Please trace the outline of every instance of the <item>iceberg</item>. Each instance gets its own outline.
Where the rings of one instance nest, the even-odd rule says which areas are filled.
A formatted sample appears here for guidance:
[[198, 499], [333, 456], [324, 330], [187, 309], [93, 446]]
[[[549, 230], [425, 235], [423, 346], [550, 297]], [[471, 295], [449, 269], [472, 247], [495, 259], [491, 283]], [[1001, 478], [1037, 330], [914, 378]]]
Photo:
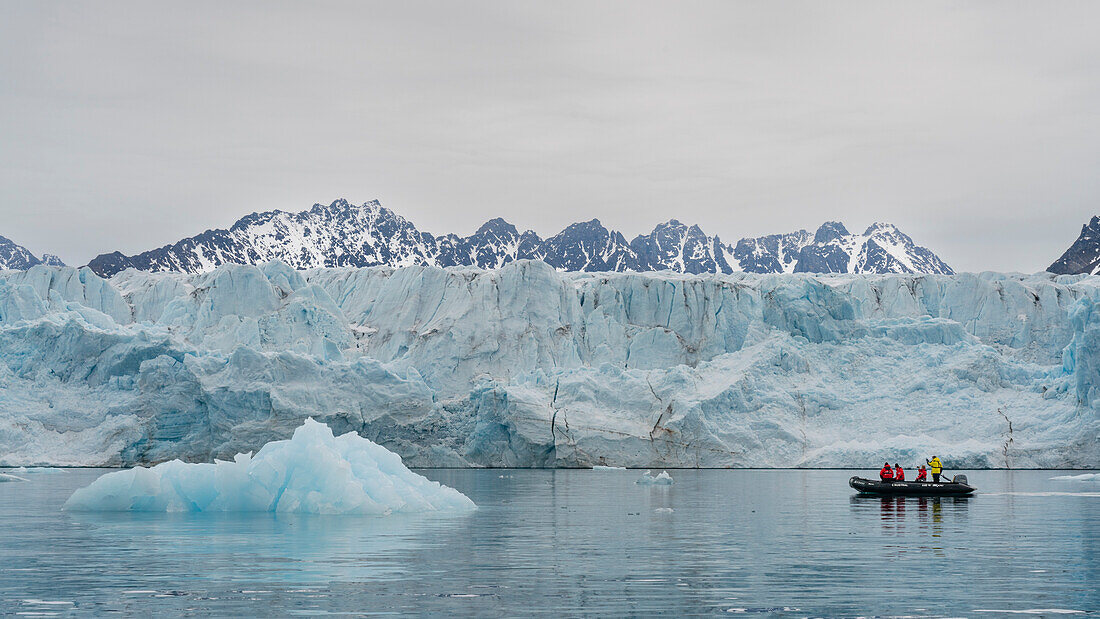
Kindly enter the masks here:
[[15, 475], [4, 473], [0, 473], [0, 482], [16, 482], [29, 481], [26, 479]]
[[1100, 276], [1036, 274], [882, 275], [611, 273], [565, 273], [538, 261], [520, 260], [498, 269], [411, 267], [329, 268], [297, 271], [278, 261], [257, 266], [228, 264], [198, 275], [127, 270], [105, 280], [89, 270], [38, 265], [27, 271], [0, 271], [0, 466], [124, 466], [221, 460], [289, 436], [309, 417], [341, 434], [353, 432], [395, 453], [412, 467], [623, 467], [658, 470], [682, 467], [850, 467], [939, 456], [952, 468], [1099, 468], [1100, 453]]
[[1056, 476], [1051, 478], [1052, 481], [1063, 481], [1100, 482], [1100, 473], [1088, 473], [1084, 474], [1061, 476]]
[[251, 453], [239, 454], [231, 461], [216, 461], [212, 464], [193, 464], [175, 460], [147, 468], [141, 467], [105, 474], [86, 487], [76, 490], [63, 507], [71, 511], [213, 512], [259, 512], [381, 515], [438, 511], [465, 511], [477, 508], [466, 495], [407, 470], [399, 456], [352, 432], [336, 437], [327, 426], [308, 418], [291, 439], [268, 443], [253, 457]]
[[643, 485], [673, 485], [673, 480], [667, 471], [663, 471], [659, 474], [655, 476], [651, 475], [648, 469], [636, 483], [636, 484]]

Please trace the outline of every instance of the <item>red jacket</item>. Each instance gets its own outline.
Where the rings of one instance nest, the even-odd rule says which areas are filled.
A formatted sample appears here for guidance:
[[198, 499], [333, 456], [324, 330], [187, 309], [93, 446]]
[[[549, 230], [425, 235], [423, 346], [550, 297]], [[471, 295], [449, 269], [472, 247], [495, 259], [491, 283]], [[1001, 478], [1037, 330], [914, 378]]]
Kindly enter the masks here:
[[899, 466], [894, 468], [894, 480], [899, 481], [905, 481], [905, 477], [904, 470]]
[[927, 470], [923, 468], [922, 468], [918, 470], [918, 474], [916, 478], [916, 481], [923, 481], [927, 479]]
[[888, 464], [881, 469], [880, 474], [880, 479], [884, 481], [890, 480], [892, 481], [894, 477], [892, 468]]

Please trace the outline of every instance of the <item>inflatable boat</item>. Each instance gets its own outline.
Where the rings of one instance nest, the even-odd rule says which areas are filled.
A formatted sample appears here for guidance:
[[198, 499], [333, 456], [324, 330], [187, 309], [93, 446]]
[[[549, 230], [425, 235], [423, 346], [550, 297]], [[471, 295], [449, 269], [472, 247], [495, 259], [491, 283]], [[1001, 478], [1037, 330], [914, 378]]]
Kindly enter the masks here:
[[944, 481], [939, 482], [893, 481], [883, 481], [871, 480], [858, 477], [851, 477], [849, 481], [850, 486], [863, 494], [909, 496], [962, 496], [972, 494], [976, 489], [968, 484], [966, 475], [956, 475], [950, 482]]

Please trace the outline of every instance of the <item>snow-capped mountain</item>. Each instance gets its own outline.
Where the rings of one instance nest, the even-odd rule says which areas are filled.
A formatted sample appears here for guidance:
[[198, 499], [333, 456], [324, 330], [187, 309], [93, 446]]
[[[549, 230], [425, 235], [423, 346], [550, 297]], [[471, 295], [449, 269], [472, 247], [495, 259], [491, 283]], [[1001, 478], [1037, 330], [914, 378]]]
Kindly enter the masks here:
[[99, 274], [113, 274], [130, 267], [148, 271], [206, 272], [223, 263], [251, 264], [277, 259], [295, 268], [386, 265], [403, 266], [429, 263], [436, 255], [436, 242], [431, 236], [422, 234], [411, 223], [373, 201], [357, 207], [344, 200], [338, 200], [327, 206], [318, 204], [306, 211], [290, 213], [277, 210], [249, 215], [239, 220], [228, 230], [210, 230], [170, 245], [133, 256], [126, 256], [118, 252], [102, 255], [88, 263]]
[[604, 227], [598, 219], [573, 224], [545, 240], [532, 231], [522, 232], [500, 217], [489, 221], [467, 238], [452, 234], [437, 236], [418, 230], [414, 224], [373, 200], [358, 206], [339, 199], [328, 206], [319, 204], [299, 213], [272, 211], [247, 215], [227, 230], [214, 230], [130, 257], [117, 252], [100, 255], [88, 264], [96, 273], [108, 277], [131, 267], [147, 271], [206, 272], [223, 263], [255, 264], [277, 259], [297, 269], [324, 267], [409, 266], [474, 266], [493, 270], [517, 259], [540, 259], [561, 271], [672, 271], [688, 273], [781, 272], [898, 273], [953, 273], [948, 265], [890, 224], [874, 224], [861, 235], [852, 235], [839, 222], [824, 223], [812, 237], [806, 230], [742, 240], [732, 247], [697, 227], [673, 219], [628, 242], [622, 233]]
[[589, 221], [572, 224], [558, 234], [544, 240], [538, 250], [538, 257], [557, 269], [563, 271], [637, 271], [639, 266], [638, 256], [621, 233], [606, 229], [597, 218]]
[[24, 270], [39, 264], [45, 264], [51, 266], [65, 266], [63, 262], [58, 256], [51, 254], [43, 254], [42, 258], [37, 257], [24, 247], [0, 235], [0, 270]]
[[746, 238], [739, 241], [733, 251], [734, 260], [744, 272], [767, 273], [794, 272], [803, 248], [813, 242], [814, 237], [804, 230], [799, 230], [793, 233], [769, 235], [755, 238]]
[[733, 258], [742, 271], [761, 273], [795, 272], [816, 273], [925, 273], [952, 274], [953, 270], [930, 250], [915, 243], [892, 224], [876, 223], [867, 228], [863, 234], [851, 234], [841, 222], [825, 222], [812, 236], [805, 230], [784, 234], [742, 239], [733, 250]]
[[1047, 270], [1052, 273], [1061, 274], [1097, 274], [1100, 270], [1100, 217], [1094, 216], [1087, 224], [1083, 225], [1079, 237]]
[[815, 233], [813, 242], [802, 247], [793, 270], [797, 272], [822, 273], [935, 273], [950, 274], [954, 271], [932, 252], [926, 248], [916, 245], [911, 238], [891, 224], [875, 222], [861, 235], [850, 234], [841, 222], [826, 222]]
[[535, 233], [528, 231], [520, 234], [515, 226], [501, 218], [495, 218], [485, 223], [472, 236], [463, 238], [453, 234], [438, 237], [435, 264], [442, 265], [472, 265], [488, 269], [500, 268], [509, 262], [519, 259], [539, 259], [538, 249], [542, 241]]
[[639, 271], [650, 271], [669, 270], [688, 273], [730, 273], [735, 270], [730, 264], [732, 248], [723, 244], [717, 236], [708, 236], [696, 225], [688, 226], [674, 219], [659, 225], [650, 234], [637, 236], [630, 244], [638, 259]]

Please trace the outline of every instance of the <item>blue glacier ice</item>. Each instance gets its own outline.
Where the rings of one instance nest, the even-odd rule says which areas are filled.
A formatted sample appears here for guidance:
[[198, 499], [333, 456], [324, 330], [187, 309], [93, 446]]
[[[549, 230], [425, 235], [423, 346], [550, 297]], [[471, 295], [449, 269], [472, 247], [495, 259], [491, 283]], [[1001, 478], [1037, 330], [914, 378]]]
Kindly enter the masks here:
[[412, 267], [337, 268], [296, 271], [277, 261], [258, 266], [225, 265], [198, 275], [125, 271], [105, 281], [86, 268], [36, 266], [26, 271], [0, 271], [0, 465], [123, 465], [224, 459], [288, 437], [312, 416], [340, 434], [352, 431], [402, 456], [410, 466], [729, 467], [866, 466], [868, 462], [920, 460], [935, 452], [955, 467], [1098, 467], [1100, 458], [1100, 277], [1008, 274], [898, 275], [563, 273], [539, 261], [517, 261], [499, 269]]
[[651, 473], [648, 469], [635, 483], [641, 485], [672, 485], [674, 481], [667, 471], [663, 471], [659, 474], [655, 475], [651, 475]]
[[259, 512], [378, 515], [440, 511], [461, 511], [475, 509], [474, 503], [462, 493], [407, 470], [398, 455], [351, 432], [336, 438], [328, 427], [308, 418], [289, 440], [269, 442], [255, 454], [239, 454], [231, 461], [200, 464], [172, 460], [149, 468], [139, 467], [105, 474], [86, 487], [76, 490], [64, 506], [71, 511], [213, 512]]
[[1087, 474], [1071, 475], [1057, 476], [1050, 478], [1053, 481], [1065, 481], [1088, 482], [1100, 482], [1100, 474], [1094, 473], [1085, 473]]

